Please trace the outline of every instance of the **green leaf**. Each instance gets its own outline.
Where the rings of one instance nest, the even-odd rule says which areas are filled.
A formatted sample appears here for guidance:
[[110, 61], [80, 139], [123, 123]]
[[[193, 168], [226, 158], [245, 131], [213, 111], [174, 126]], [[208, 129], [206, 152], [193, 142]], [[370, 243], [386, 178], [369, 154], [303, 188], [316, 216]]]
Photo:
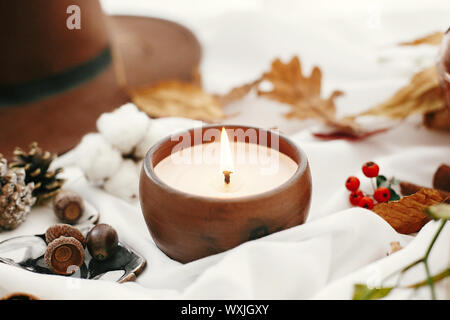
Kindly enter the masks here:
[[393, 287], [371, 288], [364, 284], [355, 284], [354, 287], [353, 300], [375, 300], [380, 299], [386, 296], [390, 293], [393, 288]]
[[450, 220], [450, 205], [448, 204], [441, 203], [430, 207], [425, 209], [425, 213], [433, 219], [436, 220], [441, 219]]
[[395, 190], [390, 187], [388, 187], [388, 188], [390, 192], [390, 197], [389, 202], [392, 201], [397, 201], [401, 199], [401, 198], [395, 191]]
[[388, 180], [385, 176], [381, 175], [378, 175], [376, 179], [377, 188], [381, 187], [385, 187], [389, 189], [390, 193], [390, 197], [389, 201], [396, 201], [401, 199], [401, 198], [393, 188], [392, 190], [392, 185], [396, 185], [400, 183], [400, 182], [393, 177], [392, 178]]
[[389, 183], [388, 184], [387, 179], [386, 177], [382, 175], [378, 175], [376, 179], [377, 188], [378, 188], [382, 186], [384, 187], [388, 187]]

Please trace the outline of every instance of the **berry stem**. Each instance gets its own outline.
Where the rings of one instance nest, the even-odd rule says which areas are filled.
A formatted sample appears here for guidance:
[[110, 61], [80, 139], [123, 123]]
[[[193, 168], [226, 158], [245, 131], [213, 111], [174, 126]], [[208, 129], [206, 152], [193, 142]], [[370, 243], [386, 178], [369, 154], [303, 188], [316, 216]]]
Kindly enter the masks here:
[[374, 182], [374, 178], [372, 178], [370, 179], [373, 190], [374, 194], [376, 190], [376, 183]]

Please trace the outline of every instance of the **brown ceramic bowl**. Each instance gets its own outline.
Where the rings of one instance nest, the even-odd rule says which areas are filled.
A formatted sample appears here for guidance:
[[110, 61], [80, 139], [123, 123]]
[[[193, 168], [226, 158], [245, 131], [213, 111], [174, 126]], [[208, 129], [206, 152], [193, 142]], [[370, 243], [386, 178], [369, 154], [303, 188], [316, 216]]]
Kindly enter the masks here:
[[[149, 230], [157, 246], [171, 258], [184, 263], [222, 252], [245, 242], [251, 240], [304, 223], [309, 211], [312, 188], [309, 166], [306, 156], [293, 142], [278, 134], [270, 133], [279, 137], [279, 151], [293, 159], [299, 166], [295, 173], [287, 182], [272, 190], [254, 195], [229, 199], [223, 199], [199, 196], [179, 191], [170, 187], [157, 177], [153, 169], [162, 160], [171, 154], [173, 147], [179, 143], [168, 137], [158, 143], [149, 150], [145, 158], [140, 178], [140, 201], [143, 214]], [[267, 135], [267, 130], [241, 126], [224, 125], [226, 129], [255, 129]], [[223, 126], [209, 126], [196, 130], [202, 130], [202, 137], [205, 130], [211, 128], [219, 129]], [[188, 131], [193, 138], [194, 129]], [[234, 137], [234, 141], [238, 141], [239, 137]], [[271, 148], [270, 141], [267, 146]]]

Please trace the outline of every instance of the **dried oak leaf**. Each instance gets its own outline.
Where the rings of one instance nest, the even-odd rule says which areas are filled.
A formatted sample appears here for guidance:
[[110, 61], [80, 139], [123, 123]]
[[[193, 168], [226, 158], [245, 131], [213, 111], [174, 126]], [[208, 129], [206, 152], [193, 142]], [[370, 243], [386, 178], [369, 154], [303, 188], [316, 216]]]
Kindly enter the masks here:
[[385, 220], [398, 232], [404, 234], [408, 234], [417, 232], [431, 219], [424, 213], [424, 209], [428, 207], [442, 202], [443, 200], [441, 195], [437, 190], [424, 188], [412, 195], [404, 197], [398, 201], [393, 201], [386, 203], [376, 204], [372, 210]]
[[139, 88], [131, 92], [132, 101], [141, 109], [147, 113], [150, 117], [169, 117], [169, 116], [190, 118], [212, 122], [223, 118], [224, 116], [221, 105], [216, 97], [203, 91], [201, 87], [197, 85], [173, 80], [169, 81], [160, 82], [150, 86]]
[[334, 99], [343, 94], [341, 91], [335, 91], [326, 99], [322, 99], [321, 94], [321, 83], [322, 75], [321, 71], [318, 67], [314, 67], [309, 77], [303, 75], [299, 58], [295, 56], [287, 63], [283, 63], [279, 58], [273, 61], [269, 72], [264, 73], [261, 80], [269, 81], [273, 86], [272, 90], [268, 91], [264, 91], [259, 88], [257, 92], [259, 96], [267, 98], [291, 105], [292, 109], [286, 116], [288, 118], [296, 118], [300, 119], [313, 118], [317, 118], [321, 119], [330, 117], [334, 118], [336, 111]]
[[399, 90], [388, 100], [378, 105], [355, 116], [352, 116], [352, 118], [365, 115], [370, 115], [385, 116], [393, 118], [405, 118], [414, 113], [422, 113], [433, 112], [445, 108], [445, 103], [443, 91], [440, 86], [436, 69], [434, 66], [425, 69], [415, 74], [412, 78], [409, 84]]
[[322, 73], [319, 67], [314, 67], [309, 77], [303, 74], [299, 58], [295, 56], [287, 63], [283, 63], [279, 58], [273, 61], [269, 72], [264, 73], [259, 81], [269, 81], [272, 85], [271, 90], [265, 91], [258, 87], [257, 94], [259, 96], [285, 103], [291, 105], [291, 111], [285, 115], [288, 118], [295, 118], [300, 119], [315, 118], [320, 120], [332, 130], [326, 133], [313, 133], [316, 137], [324, 139], [337, 139], [358, 140], [380, 132], [386, 131], [388, 129], [380, 129], [372, 131], [368, 131], [357, 123], [353, 119], [345, 118], [337, 119], [336, 112], [335, 99], [344, 93], [338, 90], [332, 92], [328, 98], [321, 98]]
[[444, 32], [435, 32], [420, 38], [411, 41], [407, 41], [399, 43], [399, 45], [404, 46], [413, 46], [425, 44], [432, 45], [440, 45], [444, 36]]

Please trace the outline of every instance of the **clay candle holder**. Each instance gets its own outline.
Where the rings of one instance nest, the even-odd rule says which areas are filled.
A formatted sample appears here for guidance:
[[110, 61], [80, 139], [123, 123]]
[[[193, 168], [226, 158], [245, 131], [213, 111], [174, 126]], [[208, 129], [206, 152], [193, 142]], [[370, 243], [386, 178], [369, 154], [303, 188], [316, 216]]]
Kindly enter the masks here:
[[[225, 251], [245, 242], [304, 223], [309, 211], [312, 187], [309, 166], [305, 153], [288, 139], [272, 131], [249, 127], [225, 125], [226, 132], [246, 132], [252, 130], [257, 133], [255, 141], [250, 141], [249, 135], [237, 134], [230, 138], [230, 142], [235, 145], [244, 143], [249, 148], [249, 142], [259, 145], [254, 147], [275, 150], [295, 165], [291, 175], [282, 183], [269, 190], [253, 194], [235, 197], [232, 192], [224, 197], [206, 196], [180, 190], [171, 186], [158, 176], [155, 167], [170, 156], [179, 145], [182, 137], [189, 138], [184, 148], [194, 148], [199, 145], [207, 147], [211, 143], [218, 143], [217, 138], [206, 135], [212, 129], [220, 132], [223, 126], [209, 126], [190, 130], [171, 137], [166, 138], [152, 147], [146, 155], [140, 177], [140, 203], [147, 226], [157, 246], [171, 258], [184, 263]], [[225, 177], [219, 182], [226, 185], [222, 188], [228, 188], [227, 178], [231, 189], [234, 184], [245, 183], [252, 181], [239, 181], [239, 172], [227, 174], [227, 169], [223, 169]], [[193, 190], [203, 183], [201, 178], [192, 180]], [[277, 180], [283, 172], [274, 175], [272, 179]], [[197, 166], [201, 170], [208, 167]]]

